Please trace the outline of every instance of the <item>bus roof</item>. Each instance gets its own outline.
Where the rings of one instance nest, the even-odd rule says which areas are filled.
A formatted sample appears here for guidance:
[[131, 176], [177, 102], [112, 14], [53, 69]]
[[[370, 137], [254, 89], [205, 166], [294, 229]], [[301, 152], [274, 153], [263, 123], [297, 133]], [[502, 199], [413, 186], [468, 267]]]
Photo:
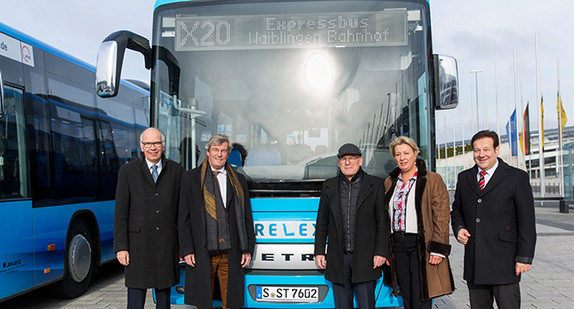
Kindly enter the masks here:
[[[190, 2], [197, 1], [199, 0], [157, 0], [155, 4], [154, 11], [159, 7], [166, 4], [177, 3], [186, 2]], [[428, 2], [431, 0], [425, 0]]]
[[[12, 37], [18, 40], [36, 47], [55, 55], [63, 59], [86, 69], [90, 71], [95, 72], [95, 66], [88, 63], [78, 58], [66, 53], [43, 42], [37, 39], [15, 29], [5, 24], [0, 22], [0, 32]], [[122, 80], [120, 83], [144, 94], [149, 95], [148, 91], [126, 80]]]

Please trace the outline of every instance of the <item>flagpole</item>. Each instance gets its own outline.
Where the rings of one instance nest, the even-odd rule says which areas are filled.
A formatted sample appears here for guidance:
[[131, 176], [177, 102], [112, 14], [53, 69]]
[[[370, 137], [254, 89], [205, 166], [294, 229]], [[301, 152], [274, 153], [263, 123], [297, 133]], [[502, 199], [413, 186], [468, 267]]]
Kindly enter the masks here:
[[[514, 49], [514, 100], [514, 108], [516, 113], [517, 107], [518, 94], [517, 87], [517, 60], [516, 49]], [[515, 118], [516, 122], [516, 131], [515, 129], [516, 142], [518, 142], [518, 119], [517, 117]], [[519, 156], [518, 147], [516, 147], [517, 148], [516, 163], [516, 167], [520, 169], [519, 160]]]
[[555, 162], [559, 163], [560, 181], [561, 179], [560, 188], [560, 197], [564, 198], [564, 192], [565, 194], [564, 185], [565, 185], [564, 180], [563, 154], [563, 144], [562, 139], [563, 141], [562, 120], [562, 104], [560, 94], [560, 72], [559, 59], [557, 59], [557, 98], [558, 104], [557, 102], [558, 123], [559, 137], [558, 160]]
[[501, 135], [500, 126], [499, 106], [498, 85], [498, 72], [497, 65], [495, 65], [495, 75], [496, 93], [496, 106], [497, 124], [497, 132], [499, 135], [499, 136]]
[[484, 94], [484, 75], [485, 74], [481, 73], [481, 94], [482, 98], [483, 114], [483, 129], [488, 129], [487, 124], [487, 119], [486, 121], [487, 116], [486, 109], [486, 104]]
[[540, 81], [539, 60], [538, 35], [536, 32], [535, 37], [535, 45], [536, 67], [537, 96], [539, 116], [539, 158], [540, 166], [539, 164], [540, 178], [540, 197], [545, 197], [545, 179], [544, 155], [543, 142], [544, 144], [543, 127], [543, 119], [542, 102], [542, 98], [540, 88]]
[[[474, 99], [471, 95], [470, 97], [470, 131], [473, 134], [479, 131], [477, 125], [477, 129], [475, 132], [474, 127]], [[474, 87], [473, 89], [471, 84], [470, 87], [470, 93], [473, 93], [474, 91]]]
[[[478, 90], [478, 83], [477, 74], [483, 71], [481, 70], [483, 69], [474, 69], [469, 71], [471, 72], [469, 73], [474, 73], [475, 77], [475, 85], [476, 103], [475, 101], [476, 107], [476, 121], [477, 131], [480, 131], [479, 116], [479, 109]], [[483, 117], [485, 116], [484, 114]]]
[[464, 171], [465, 161], [465, 147], [464, 128], [464, 104], [461, 102], [462, 103], [458, 105], [461, 107], [461, 118], [460, 116], [461, 122], [461, 129], [462, 151], [462, 163], [463, 169]]
[[[454, 178], [452, 179], [456, 179], [456, 173], [457, 175], [456, 168], [456, 133], [455, 126], [456, 122], [454, 121], [450, 123], [452, 123], [452, 174]], [[453, 108], [452, 113], [454, 118], [452, 119], [456, 119], [455, 111]], [[456, 181], [451, 182], [454, 184]]]
[[444, 141], [444, 171], [446, 175], [446, 181], [447, 185], [446, 186], [448, 190], [448, 185], [450, 176], [448, 172], [448, 139], [446, 136], [446, 114], [443, 114], [443, 117], [442, 117], [444, 125], [444, 137], [443, 135]]

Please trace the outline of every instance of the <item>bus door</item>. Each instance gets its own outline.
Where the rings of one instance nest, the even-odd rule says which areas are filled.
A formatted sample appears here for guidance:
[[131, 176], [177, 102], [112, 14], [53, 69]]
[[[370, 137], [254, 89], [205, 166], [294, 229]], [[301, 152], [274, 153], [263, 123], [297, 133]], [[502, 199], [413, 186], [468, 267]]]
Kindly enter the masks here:
[[24, 110], [23, 104], [24, 93], [22, 89], [3, 83], [4, 101], [4, 110], [0, 117], [0, 245], [0, 300], [31, 288], [34, 283], [33, 273], [34, 267], [32, 225], [32, 203], [29, 197], [29, 191], [28, 161], [26, 148]]

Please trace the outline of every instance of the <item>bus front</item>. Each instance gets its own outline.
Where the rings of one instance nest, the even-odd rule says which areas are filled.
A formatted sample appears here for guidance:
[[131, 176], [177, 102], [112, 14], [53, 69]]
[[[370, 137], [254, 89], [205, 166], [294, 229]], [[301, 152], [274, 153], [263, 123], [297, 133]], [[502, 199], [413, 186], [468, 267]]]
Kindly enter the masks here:
[[[227, 134], [235, 144], [229, 160], [248, 179], [257, 239], [255, 256], [246, 273], [245, 306], [253, 308], [286, 308], [295, 306], [309, 308], [334, 308], [331, 284], [324, 279], [324, 272], [316, 267], [313, 258], [314, 228], [322, 181], [338, 174], [336, 151], [344, 142], [359, 145], [364, 157], [363, 169], [368, 173], [384, 178], [396, 165], [387, 146], [395, 136], [406, 135], [416, 140], [429, 167], [434, 169], [434, 112], [437, 106], [453, 103], [447, 96], [456, 97], [456, 75], [447, 75], [438, 58], [432, 55], [429, 6], [427, 0], [381, 1], [304, 0], [184, 1], [159, 0], [155, 7], [151, 54], [152, 98], [152, 124], [164, 131], [167, 142], [166, 157], [182, 163], [187, 169], [197, 167], [205, 157], [205, 145], [213, 134]], [[390, 289], [379, 280], [376, 291], [377, 307], [401, 306], [401, 300], [391, 296]], [[182, 287], [178, 287], [179, 298], [173, 302], [183, 304]]]

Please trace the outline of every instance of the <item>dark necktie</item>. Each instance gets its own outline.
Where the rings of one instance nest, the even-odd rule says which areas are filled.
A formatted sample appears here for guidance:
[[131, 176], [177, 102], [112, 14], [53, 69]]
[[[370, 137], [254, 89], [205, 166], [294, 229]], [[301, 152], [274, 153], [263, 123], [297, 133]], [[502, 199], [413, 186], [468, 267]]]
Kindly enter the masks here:
[[484, 190], [486, 184], [485, 179], [486, 172], [484, 171], [480, 171], [479, 186], [479, 187], [481, 191]]

